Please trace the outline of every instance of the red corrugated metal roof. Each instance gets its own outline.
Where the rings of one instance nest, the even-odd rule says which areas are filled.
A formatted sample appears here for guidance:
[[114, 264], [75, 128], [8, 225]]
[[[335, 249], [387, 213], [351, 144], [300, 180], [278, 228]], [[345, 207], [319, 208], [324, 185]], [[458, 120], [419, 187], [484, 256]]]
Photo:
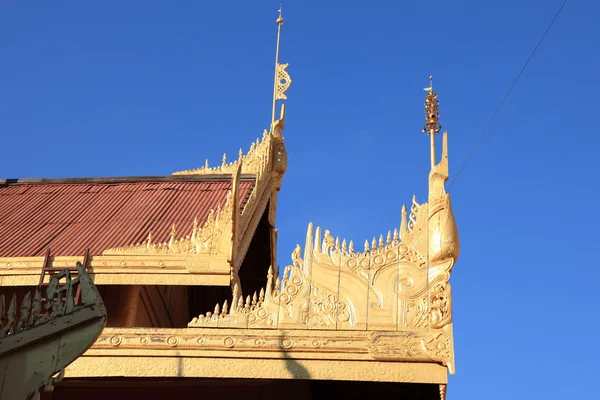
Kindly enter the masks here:
[[[151, 230], [155, 242], [166, 242], [173, 222], [181, 236], [191, 232], [193, 219], [197, 217], [200, 224], [205, 221], [210, 210], [225, 203], [226, 196], [232, 186], [231, 179], [217, 180], [213, 179], [192, 181], [185, 177], [180, 181], [170, 177], [154, 182], [145, 179], [139, 182], [100, 182], [96, 179], [81, 179], [56, 183], [19, 183], [0, 185], [0, 257], [39, 256], [50, 246], [53, 256], [70, 255], [82, 255], [88, 246], [92, 255], [99, 255], [105, 249], [143, 242]], [[254, 184], [253, 180], [241, 180], [240, 185], [240, 199], [246, 199]]]

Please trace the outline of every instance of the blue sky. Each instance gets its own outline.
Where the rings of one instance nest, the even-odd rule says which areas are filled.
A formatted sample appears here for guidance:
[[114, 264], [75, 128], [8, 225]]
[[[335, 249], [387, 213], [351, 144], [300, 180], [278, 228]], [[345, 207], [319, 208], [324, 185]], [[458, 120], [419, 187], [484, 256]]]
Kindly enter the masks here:
[[[600, 277], [595, 239], [600, 221], [595, 205], [600, 191], [596, 158], [600, 142], [598, 134], [599, 3], [571, 1], [567, 4], [474, 155], [450, 191], [461, 236], [461, 255], [452, 275], [457, 374], [450, 381], [448, 399], [591, 398], [596, 395], [598, 329], [596, 283]], [[241, 146], [245, 150], [270, 122], [277, 1], [166, 2], [128, 1], [5, 2], [0, 13], [0, 112], [1, 140], [0, 176], [9, 178], [135, 175], [167, 175], [174, 171], [201, 166], [206, 158], [218, 165], [224, 151], [234, 157]], [[279, 199], [278, 216], [280, 265], [286, 265], [296, 243], [303, 243], [309, 221], [359, 243], [399, 226], [401, 204], [410, 202], [413, 194], [424, 202], [429, 168], [428, 139], [422, 132], [424, 91], [430, 73], [441, 104], [441, 123], [449, 132], [450, 172], [453, 177], [562, 1], [505, 1], [353, 2], [304, 0], [286, 2], [280, 62], [289, 62], [293, 83], [288, 93], [285, 139], [290, 161]]]

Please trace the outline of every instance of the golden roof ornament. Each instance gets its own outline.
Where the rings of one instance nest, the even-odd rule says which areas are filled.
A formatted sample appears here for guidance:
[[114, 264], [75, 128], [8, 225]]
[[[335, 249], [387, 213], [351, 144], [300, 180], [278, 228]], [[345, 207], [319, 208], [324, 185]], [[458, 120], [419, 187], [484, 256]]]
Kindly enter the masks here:
[[272, 123], [275, 123], [276, 105], [277, 100], [287, 100], [285, 93], [289, 87], [292, 81], [286, 70], [289, 64], [281, 64], [278, 62], [279, 58], [279, 54], [281, 30], [284, 20], [282, 16], [282, 5], [280, 5], [279, 11], [279, 15], [276, 21], [278, 28], [276, 52], [275, 72], [274, 89], [272, 112]]
[[425, 103], [425, 117], [426, 121], [422, 131], [427, 133], [430, 137], [431, 147], [431, 167], [435, 167], [435, 142], [434, 135], [440, 132], [441, 126], [439, 123], [439, 102], [437, 99], [437, 93], [433, 91], [432, 76], [430, 75], [429, 79], [430, 83], [429, 87], [423, 89], [429, 93], [427, 93]]

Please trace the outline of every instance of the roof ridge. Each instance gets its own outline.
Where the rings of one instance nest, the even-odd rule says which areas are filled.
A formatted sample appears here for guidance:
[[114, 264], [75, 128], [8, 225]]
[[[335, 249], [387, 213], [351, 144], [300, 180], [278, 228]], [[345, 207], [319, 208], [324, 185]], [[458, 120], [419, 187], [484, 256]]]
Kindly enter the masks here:
[[[200, 182], [223, 181], [231, 181], [233, 177], [229, 174], [216, 174], [212, 175], [179, 175], [157, 176], [134, 176], [112, 177], [94, 177], [72, 178], [26, 178], [0, 179], [0, 185], [23, 185], [46, 184], [101, 184], [122, 183], [153, 182]], [[250, 174], [244, 174], [240, 177], [242, 181], [255, 180], [255, 176]]]

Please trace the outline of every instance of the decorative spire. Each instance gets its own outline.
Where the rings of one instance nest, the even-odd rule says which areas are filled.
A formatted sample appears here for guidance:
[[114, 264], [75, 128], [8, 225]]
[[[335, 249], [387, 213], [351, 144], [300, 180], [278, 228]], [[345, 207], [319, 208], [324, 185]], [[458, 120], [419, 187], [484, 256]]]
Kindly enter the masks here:
[[280, 5], [279, 11], [279, 15], [276, 21], [278, 28], [276, 52], [275, 73], [273, 102], [272, 109], [272, 123], [275, 123], [276, 103], [277, 100], [286, 100], [287, 96], [284, 94], [289, 87], [292, 81], [286, 70], [289, 64], [279, 64], [279, 54], [281, 30], [284, 20], [282, 16], [282, 5]]
[[423, 89], [429, 93], [427, 93], [425, 103], [425, 117], [426, 121], [423, 130], [425, 132], [430, 136], [431, 148], [431, 167], [434, 168], [436, 159], [435, 152], [435, 140], [434, 138], [435, 134], [439, 133], [441, 129], [441, 125], [439, 123], [439, 102], [437, 99], [437, 93], [433, 91], [432, 76], [430, 76], [429, 79], [430, 83], [429, 87]]

